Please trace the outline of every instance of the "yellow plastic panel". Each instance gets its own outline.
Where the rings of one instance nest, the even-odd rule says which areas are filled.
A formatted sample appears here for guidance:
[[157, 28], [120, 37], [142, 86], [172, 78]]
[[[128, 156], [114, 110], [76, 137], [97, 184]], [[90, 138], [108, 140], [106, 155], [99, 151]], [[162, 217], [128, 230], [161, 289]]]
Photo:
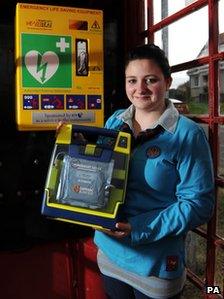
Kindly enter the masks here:
[[71, 142], [72, 126], [71, 124], [63, 124], [60, 129], [57, 137], [56, 143], [59, 144], [70, 144]]

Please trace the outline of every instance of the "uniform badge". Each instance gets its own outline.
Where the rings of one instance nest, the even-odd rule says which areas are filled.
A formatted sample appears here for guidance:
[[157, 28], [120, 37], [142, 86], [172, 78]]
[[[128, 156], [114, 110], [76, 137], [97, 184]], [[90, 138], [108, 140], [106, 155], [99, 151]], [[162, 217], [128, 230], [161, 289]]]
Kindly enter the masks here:
[[153, 159], [157, 157], [161, 154], [161, 149], [157, 146], [150, 146], [152, 147], [148, 148], [146, 153], [147, 153], [148, 158]]
[[166, 265], [166, 271], [176, 271], [178, 267], [178, 256], [167, 256]]

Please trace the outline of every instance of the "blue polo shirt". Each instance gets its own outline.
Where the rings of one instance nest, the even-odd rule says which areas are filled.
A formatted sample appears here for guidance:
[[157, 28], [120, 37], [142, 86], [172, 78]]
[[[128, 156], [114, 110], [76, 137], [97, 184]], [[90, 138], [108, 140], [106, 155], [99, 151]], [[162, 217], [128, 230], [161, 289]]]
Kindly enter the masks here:
[[[187, 232], [203, 224], [209, 220], [212, 214], [214, 205], [214, 183], [210, 148], [203, 129], [197, 124], [179, 113], [170, 101], [166, 103], [168, 107], [154, 126], [161, 125], [164, 129], [160, 134], [138, 146], [133, 150], [130, 161], [124, 212], [127, 221], [131, 224], [132, 230], [130, 235], [122, 239], [117, 239], [101, 232], [96, 231], [94, 240], [96, 244], [107, 257], [119, 267], [143, 276], [154, 276], [171, 279], [179, 277], [183, 273], [185, 265], [185, 255], [184, 240]], [[118, 110], [107, 120], [106, 128], [118, 129], [125, 121], [132, 129], [132, 120], [135, 106], [131, 106], [126, 110]]]

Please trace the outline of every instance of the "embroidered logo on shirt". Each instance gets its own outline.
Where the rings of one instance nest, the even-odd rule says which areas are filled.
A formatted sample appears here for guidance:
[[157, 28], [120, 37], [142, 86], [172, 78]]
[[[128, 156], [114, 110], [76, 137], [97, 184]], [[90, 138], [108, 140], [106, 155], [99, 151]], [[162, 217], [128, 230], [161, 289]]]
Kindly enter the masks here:
[[147, 153], [148, 158], [149, 158], [153, 159], [157, 157], [161, 154], [161, 150], [160, 148], [156, 146], [151, 146], [153, 147], [148, 148], [146, 153]]
[[177, 270], [178, 266], [178, 256], [167, 256], [166, 265], [166, 271], [173, 271]]

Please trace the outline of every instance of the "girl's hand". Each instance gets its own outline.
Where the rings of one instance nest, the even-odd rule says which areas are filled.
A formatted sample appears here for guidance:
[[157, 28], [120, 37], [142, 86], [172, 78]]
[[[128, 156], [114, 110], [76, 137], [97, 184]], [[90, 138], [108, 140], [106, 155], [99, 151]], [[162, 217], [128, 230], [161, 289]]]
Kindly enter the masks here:
[[103, 232], [111, 236], [115, 237], [119, 239], [123, 238], [127, 236], [131, 233], [131, 225], [129, 223], [119, 222], [117, 223], [116, 224], [116, 228], [115, 230], [105, 229], [96, 229]]
[[63, 123], [65, 122], [61, 121], [57, 124], [56, 131], [55, 135], [57, 135], [55, 137], [57, 138], [58, 135], [62, 126], [65, 124]]

